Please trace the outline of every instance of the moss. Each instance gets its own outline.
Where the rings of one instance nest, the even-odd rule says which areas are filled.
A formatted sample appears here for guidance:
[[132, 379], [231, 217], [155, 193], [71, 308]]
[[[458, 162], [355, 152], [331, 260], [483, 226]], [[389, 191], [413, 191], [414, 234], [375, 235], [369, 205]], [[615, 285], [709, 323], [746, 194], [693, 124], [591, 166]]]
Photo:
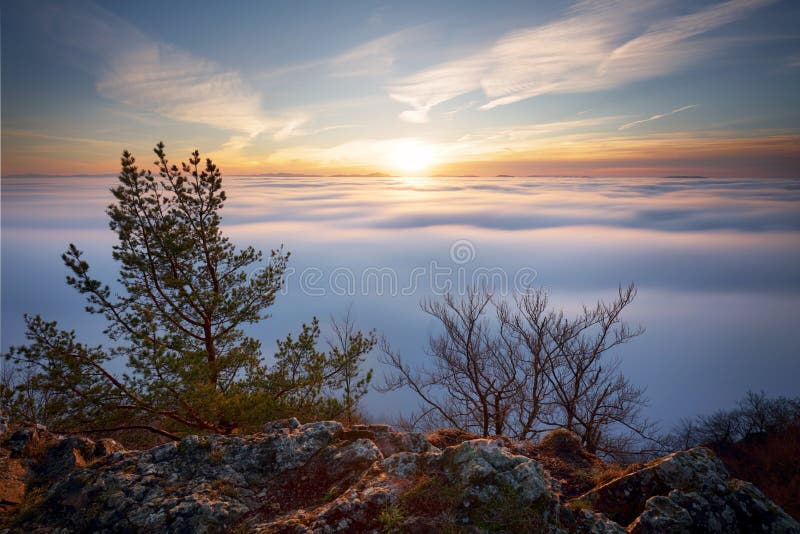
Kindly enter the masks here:
[[463, 494], [463, 487], [449, 483], [443, 476], [423, 476], [415, 486], [402, 495], [400, 500], [402, 509], [419, 516], [433, 517], [450, 511], [460, 505]]
[[519, 493], [507, 484], [499, 484], [499, 490], [495, 497], [486, 502], [468, 509], [468, 516], [473, 524], [490, 532], [504, 532], [523, 533], [540, 532], [543, 525], [542, 519], [550, 500], [545, 495], [533, 503], [527, 503], [520, 497]]
[[437, 532], [460, 532], [458, 517], [466, 519], [468, 523], [489, 532], [510, 532], [517, 533], [540, 532], [542, 525], [542, 520], [550, 500], [545, 496], [533, 503], [526, 502], [515, 489], [507, 484], [498, 484], [498, 490], [495, 496], [487, 502], [465, 506], [463, 502], [466, 488], [458, 484], [452, 484], [443, 475], [434, 475], [421, 478], [413, 487], [401, 496], [399, 508], [405, 515], [432, 518], [437, 519]]
[[590, 500], [582, 497], [582, 498], [573, 499], [566, 504], [566, 507], [571, 510], [576, 511], [587, 509], [593, 509], [593, 506]]

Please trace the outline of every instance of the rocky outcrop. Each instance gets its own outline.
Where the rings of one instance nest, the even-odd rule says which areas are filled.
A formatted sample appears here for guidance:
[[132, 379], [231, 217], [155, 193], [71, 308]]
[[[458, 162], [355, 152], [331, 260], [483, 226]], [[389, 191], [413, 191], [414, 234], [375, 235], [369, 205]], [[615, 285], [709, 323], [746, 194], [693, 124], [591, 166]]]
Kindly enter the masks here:
[[698, 447], [690, 450], [679, 452], [657, 460], [634, 472], [611, 481], [583, 495], [579, 501], [622, 525], [628, 525], [628, 531], [634, 533], [707, 533], [711, 532], [730, 533], [779, 533], [800, 532], [800, 525], [751, 484], [730, 478], [724, 465], [708, 448]]
[[256, 532], [349, 532], [383, 528], [427, 532], [470, 527], [474, 530], [497, 530], [510, 525], [514, 531], [556, 531], [559, 508], [552, 482], [538, 463], [523, 456], [514, 455], [497, 440], [476, 439], [441, 451], [437, 449], [425, 452], [398, 452], [373, 464], [357, 483], [331, 502], [256, 525]]
[[19, 429], [4, 438], [0, 436], [0, 482], [0, 517], [12, 515], [18, 507], [24, 503], [28, 494], [40, 492], [42, 484], [59, 479], [77, 468], [84, 467], [93, 462], [106, 457], [114, 452], [124, 450], [120, 444], [110, 439], [102, 439], [96, 442], [86, 438], [74, 436], [66, 437], [50, 433], [42, 425]]
[[6, 459], [29, 464], [16, 478], [24, 482], [23, 494], [14, 498], [19, 509], [7, 524], [11, 532], [43, 531], [78, 532], [253, 532], [277, 533], [392, 532], [540, 532], [544, 533], [799, 532], [800, 526], [750, 484], [730, 479], [723, 464], [704, 448], [674, 454], [568, 501], [561, 477], [553, 477], [543, 458], [557, 458], [557, 465], [574, 463], [573, 472], [593, 469], [599, 460], [585, 452], [571, 434], [562, 433], [548, 437], [538, 446], [443, 432], [438, 437], [437, 446], [422, 434], [396, 431], [387, 425], [357, 425], [347, 429], [335, 421], [301, 425], [295, 418], [267, 424], [262, 433], [245, 436], [192, 436], [145, 451], [127, 451], [112, 440], [54, 436], [41, 429], [29, 429], [8, 438], [2, 448]]
[[611, 481], [583, 495], [580, 499], [591, 505], [593, 509], [601, 510], [613, 520], [626, 525], [635, 519], [644, 508], [647, 501], [652, 496], [665, 495], [673, 489], [682, 490], [696, 489], [704, 492], [724, 488], [729, 475], [724, 466], [707, 448], [696, 448], [690, 450], [673, 454], [655, 461], [639, 470]]

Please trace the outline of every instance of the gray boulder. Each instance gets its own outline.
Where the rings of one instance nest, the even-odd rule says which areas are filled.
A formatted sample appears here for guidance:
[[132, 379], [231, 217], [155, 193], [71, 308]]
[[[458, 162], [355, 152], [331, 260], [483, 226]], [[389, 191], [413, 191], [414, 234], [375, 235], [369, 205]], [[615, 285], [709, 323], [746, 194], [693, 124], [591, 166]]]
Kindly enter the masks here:
[[[566, 503], [563, 489], [537, 459], [543, 454], [555, 454], [561, 463], [586, 456], [569, 434], [556, 434], [534, 455], [517, 453], [531, 449], [503, 438], [457, 440], [453, 446], [436, 447], [422, 434], [396, 431], [386, 425], [360, 425], [347, 429], [335, 421], [301, 425], [295, 418], [265, 425], [263, 434], [191, 436], [144, 451], [128, 451], [113, 440], [55, 436], [37, 428], [15, 433], [0, 449], [2, 466], [18, 468], [13, 478], [0, 476], [5, 492], [0, 492], [0, 513], [25, 501], [26, 515], [17, 518], [14, 532], [209, 532], [321, 533], [370, 532], [506, 532], [607, 534], [679, 532], [772, 533], [800, 532], [800, 525], [750, 484], [730, 479], [724, 465], [707, 449], [698, 448], [664, 457]], [[37, 480], [31, 499], [25, 493], [31, 489], [12, 481]], [[35, 462], [25, 454], [38, 452]]]

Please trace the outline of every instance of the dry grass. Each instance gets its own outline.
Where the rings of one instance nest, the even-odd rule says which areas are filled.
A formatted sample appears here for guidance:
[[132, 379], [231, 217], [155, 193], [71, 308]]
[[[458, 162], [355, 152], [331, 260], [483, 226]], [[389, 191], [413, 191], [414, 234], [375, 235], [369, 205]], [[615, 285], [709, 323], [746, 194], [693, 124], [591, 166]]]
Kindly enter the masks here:
[[603, 469], [595, 473], [593, 477], [596, 486], [601, 486], [613, 480], [637, 471], [645, 467], [641, 464], [630, 464], [626, 465], [618, 464], [609, 464]]

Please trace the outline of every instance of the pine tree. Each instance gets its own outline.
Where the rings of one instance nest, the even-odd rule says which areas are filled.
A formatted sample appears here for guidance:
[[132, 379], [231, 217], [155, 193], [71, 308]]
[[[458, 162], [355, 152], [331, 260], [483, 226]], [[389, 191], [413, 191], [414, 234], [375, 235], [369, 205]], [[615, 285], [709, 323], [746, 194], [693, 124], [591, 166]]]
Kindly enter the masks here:
[[[347, 409], [331, 395], [350, 370], [338, 352], [326, 353], [315, 348], [320, 329], [315, 317], [296, 340], [291, 336], [279, 342], [272, 367], [265, 363], [259, 341], [245, 334], [244, 327], [264, 320], [282, 285], [289, 254], [280, 246], [265, 257], [251, 246], [239, 250], [222, 232], [220, 212], [226, 199], [219, 170], [209, 158], [202, 164], [198, 150], [179, 167], [168, 162], [162, 142], [155, 147], [157, 174], [138, 168], [131, 153], [123, 152], [118, 186], [111, 190], [116, 201], [107, 208], [111, 229], [118, 235], [112, 257], [119, 263], [118, 292], [93, 277], [81, 251], [72, 243], [62, 257], [70, 272], [66, 282], [87, 298], [87, 312], [105, 316], [110, 346], [88, 346], [79, 342], [74, 332], [64, 331], [38, 316], [26, 316], [28, 346], [13, 347], [5, 357], [35, 371], [34, 385], [57, 399], [48, 405], [62, 425], [71, 428], [146, 428], [171, 437], [188, 429], [224, 433], [280, 415], [331, 416]], [[375, 343], [359, 343], [354, 361], [360, 362]], [[125, 373], [113, 373], [114, 361], [125, 361]]]

